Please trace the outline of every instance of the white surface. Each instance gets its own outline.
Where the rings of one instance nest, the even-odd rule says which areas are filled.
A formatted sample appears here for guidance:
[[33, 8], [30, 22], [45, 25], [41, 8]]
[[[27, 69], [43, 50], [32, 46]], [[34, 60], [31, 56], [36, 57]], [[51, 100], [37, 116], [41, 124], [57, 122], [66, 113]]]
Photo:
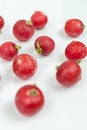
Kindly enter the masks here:
[[[79, 40], [85, 43], [86, 45], [87, 41], [87, 27], [84, 32], [80, 37], [76, 38], [71, 38], [64, 34], [63, 32], [63, 28], [65, 21], [69, 18], [75, 18], [73, 17], [80, 18], [86, 25], [87, 23], [87, 0], [36, 0], [38, 1], [32, 0], [0, 0], [0, 15], [4, 16], [5, 22], [5, 27], [4, 27], [1, 35], [0, 36], [0, 44], [1, 44], [6, 41], [12, 41], [20, 45], [22, 45], [22, 49], [18, 52], [21, 53], [28, 53], [32, 55], [37, 59], [38, 63], [38, 69], [35, 75], [30, 79], [26, 81], [20, 79], [13, 74], [11, 66], [13, 62], [7, 62], [1, 59], [0, 60], [0, 74], [2, 78], [1, 84], [0, 87], [0, 130], [36, 130], [34, 129], [41, 130], [87, 130], [87, 62], [87, 58], [85, 58], [81, 64], [82, 70], [82, 78], [80, 82], [71, 88], [67, 89], [58, 84], [55, 77], [55, 66], [60, 64], [61, 63], [66, 59], [64, 55], [64, 50], [67, 44], [73, 40]], [[15, 94], [20, 87], [29, 83], [36, 83], [38, 86], [43, 92], [45, 96], [45, 105], [41, 112], [34, 116], [30, 118], [22, 116], [17, 110], [14, 103]], [[45, 28], [39, 31], [36, 31], [34, 35], [29, 41], [25, 43], [21, 43], [15, 39], [12, 33], [12, 27], [15, 22], [16, 21], [20, 19], [29, 19], [31, 15], [35, 10], [41, 10], [45, 12], [48, 16], [49, 20], [48, 23]], [[42, 57], [37, 54], [33, 47], [34, 40], [40, 35], [46, 35], [51, 36], [54, 40], [56, 44], [56, 47], [54, 51], [50, 56], [46, 57]]]

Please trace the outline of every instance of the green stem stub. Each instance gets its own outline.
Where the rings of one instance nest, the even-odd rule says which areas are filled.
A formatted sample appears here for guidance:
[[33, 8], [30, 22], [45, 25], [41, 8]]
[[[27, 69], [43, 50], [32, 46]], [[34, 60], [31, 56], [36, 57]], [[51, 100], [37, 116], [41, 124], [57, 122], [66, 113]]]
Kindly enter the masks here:
[[29, 25], [33, 25], [32, 21], [30, 21], [26, 20], [26, 24]]
[[2, 33], [1, 29], [0, 31], [0, 35]]
[[59, 66], [56, 66], [55, 69], [58, 70], [59, 68]]
[[75, 61], [79, 64], [81, 63], [81, 60], [79, 60]]
[[83, 29], [85, 29], [85, 25], [83, 23]]
[[14, 47], [18, 50], [22, 48], [23, 47], [17, 45]]
[[40, 47], [40, 43], [38, 41], [36, 44], [36, 50], [38, 54], [42, 54], [42, 48]]
[[38, 95], [37, 94], [36, 90], [33, 89], [30, 91], [30, 95], [34, 97]]

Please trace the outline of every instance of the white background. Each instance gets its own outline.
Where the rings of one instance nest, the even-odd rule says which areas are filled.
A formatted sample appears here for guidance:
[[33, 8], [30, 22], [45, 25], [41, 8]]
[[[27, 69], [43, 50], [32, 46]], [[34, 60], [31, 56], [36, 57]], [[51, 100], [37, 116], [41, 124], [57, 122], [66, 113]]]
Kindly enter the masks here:
[[[0, 44], [6, 41], [12, 41], [22, 46], [22, 50], [19, 50], [19, 54], [23, 53], [27, 53], [33, 55], [36, 59], [38, 63], [38, 68], [36, 73], [31, 79], [27, 80], [22, 80], [15, 76], [12, 70], [12, 61], [8, 62], [0, 59], [0, 74], [2, 79], [0, 85], [0, 130], [36, 130], [34, 129], [41, 130], [87, 130], [87, 62], [87, 57], [80, 63], [82, 70], [82, 79], [76, 85], [72, 87], [67, 89], [62, 86], [56, 81], [55, 74], [56, 72], [55, 67], [65, 61], [66, 59], [64, 55], [64, 50], [67, 45], [73, 40], [77, 40], [82, 41], [87, 46], [87, 29], [86, 27], [82, 35], [77, 38], [71, 38], [64, 33], [63, 29], [65, 21], [70, 18], [80, 18], [87, 26], [87, 0], [13, 0], [0, 0], [0, 15], [4, 16], [5, 21], [5, 25], [0, 36]], [[24, 85], [33, 83], [37, 84], [39, 88], [43, 91], [45, 98], [45, 104], [41, 112], [36, 115], [32, 117], [25, 117], [18, 112], [16, 108], [14, 103], [15, 95], [18, 89]], [[30, 19], [30, 17], [35, 10], [39, 10], [44, 11], [47, 15], [49, 19], [48, 23], [44, 29], [36, 31], [34, 35], [28, 42], [22, 43], [15, 39], [12, 33], [12, 29], [13, 25], [17, 20], [22, 19]], [[56, 46], [55, 50], [53, 52], [50, 56], [44, 57], [37, 54], [33, 47], [35, 39], [41, 35], [47, 35], [53, 38], [55, 42]]]

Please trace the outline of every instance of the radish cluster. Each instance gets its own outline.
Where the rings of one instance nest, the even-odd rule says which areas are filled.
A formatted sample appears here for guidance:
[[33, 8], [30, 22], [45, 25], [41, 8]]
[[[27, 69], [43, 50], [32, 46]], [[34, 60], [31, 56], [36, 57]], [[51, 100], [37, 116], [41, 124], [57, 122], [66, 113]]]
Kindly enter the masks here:
[[[79, 63], [82, 59], [86, 57], [87, 53], [87, 48], [85, 44], [79, 41], [74, 40], [68, 44], [65, 49], [64, 55], [65, 55], [67, 60], [62, 63], [57, 68], [55, 76], [56, 80], [62, 85], [66, 87], [69, 87], [74, 85], [80, 81], [82, 76], [82, 71], [80, 66]], [[10, 40], [5, 42], [0, 45], [0, 57], [4, 60], [8, 61], [12, 61], [12, 68], [14, 75], [23, 80], [25, 80], [29, 79], [33, 76], [34, 76], [38, 68], [38, 64], [36, 58], [34, 57], [30, 54], [25, 53], [19, 54], [19, 50], [23, 47], [18, 45], [12, 41], [11, 42]], [[43, 93], [36, 84], [28, 84], [21, 87], [16, 94], [15, 99], [15, 104], [19, 112], [24, 115], [29, 116], [35, 115], [37, 113], [43, 108], [45, 102], [45, 98]], [[44, 13], [41, 11], [36, 11], [31, 15], [30, 20], [21, 19], [15, 22], [12, 29], [14, 37], [19, 41], [26, 44], [26, 40], [27, 41], [34, 37], [33, 36], [36, 31], [44, 28], [48, 22], [48, 16]], [[56, 46], [55, 41], [50, 37], [46, 35], [44, 35], [37, 37], [34, 41], [34, 48], [38, 54], [42, 56], [42, 57], [47, 56], [49, 56], [54, 50]], [[64, 28], [65, 33], [69, 36], [74, 37], [81, 35], [84, 30], [84, 25], [82, 21], [78, 19], [70, 19], [66, 21]], [[2, 30], [4, 26], [5, 22], [2, 16], [0, 16], [0, 30]]]

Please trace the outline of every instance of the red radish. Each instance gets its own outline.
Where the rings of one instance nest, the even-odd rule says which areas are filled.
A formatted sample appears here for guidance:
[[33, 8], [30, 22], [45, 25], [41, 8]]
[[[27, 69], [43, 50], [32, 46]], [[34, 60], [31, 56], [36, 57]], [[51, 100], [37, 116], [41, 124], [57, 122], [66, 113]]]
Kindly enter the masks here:
[[0, 16], [0, 30], [3, 28], [5, 23], [3, 18], [4, 17]]
[[77, 83], [81, 78], [81, 69], [79, 65], [78, 66], [77, 62], [70, 60], [63, 62], [58, 68], [56, 74], [56, 78], [59, 83], [66, 87], [69, 87]]
[[66, 21], [64, 29], [67, 34], [72, 37], [76, 37], [82, 34], [83, 31], [85, 26], [84, 25], [82, 21], [78, 19], [70, 19]]
[[31, 18], [31, 22], [32, 21], [36, 29], [41, 29], [46, 25], [48, 21], [48, 17], [47, 16], [44, 12], [40, 11], [36, 11], [32, 14]]
[[55, 43], [53, 39], [47, 36], [40, 36], [35, 40], [34, 47], [39, 54], [45, 56], [49, 55], [50, 54], [51, 54], [55, 47]]
[[13, 69], [13, 71], [16, 75], [17, 76], [22, 79], [28, 79], [32, 77], [35, 73], [37, 69], [37, 63], [36, 59], [32, 56], [27, 54], [19, 54], [21, 55], [17, 55], [13, 61], [12, 67]]
[[30, 85], [26, 85], [20, 88], [16, 94], [15, 99], [15, 103], [18, 111], [22, 114], [26, 116], [32, 116], [36, 114], [40, 111], [41, 111], [42, 107], [43, 109], [44, 103], [44, 96], [41, 90], [35, 85], [29, 84]]
[[27, 41], [34, 35], [35, 29], [32, 22], [31, 21], [23, 20], [19, 20], [14, 24], [13, 29], [13, 33], [16, 38], [20, 41], [22, 42]]
[[2, 44], [1, 43], [0, 50], [0, 57], [5, 60], [8, 61], [10, 61], [14, 59], [14, 57], [18, 54], [18, 50], [22, 47], [20, 46], [19, 46], [14, 43], [10, 41], [8, 41], [6, 42]]
[[87, 53], [87, 47], [85, 46], [86, 45], [79, 41], [72, 41], [65, 49], [65, 56], [70, 60], [74, 60], [78, 61], [86, 57]]

